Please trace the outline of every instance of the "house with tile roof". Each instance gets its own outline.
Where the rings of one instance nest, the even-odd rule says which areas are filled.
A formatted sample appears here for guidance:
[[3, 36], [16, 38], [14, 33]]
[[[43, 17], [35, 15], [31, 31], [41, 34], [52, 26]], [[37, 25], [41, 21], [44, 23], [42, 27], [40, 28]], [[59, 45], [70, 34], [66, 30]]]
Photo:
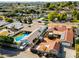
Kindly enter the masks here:
[[62, 42], [66, 42], [70, 44], [71, 46], [73, 44], [73, 40], [74, 36], [73, 28], [72, 27], [62, 26], [64, 25], [60, 26], [57, 26], [51, 27], [50, 26], [48, 30], [52, 30], [54, 34], [57, 34], [61, 36], [61, 38]]

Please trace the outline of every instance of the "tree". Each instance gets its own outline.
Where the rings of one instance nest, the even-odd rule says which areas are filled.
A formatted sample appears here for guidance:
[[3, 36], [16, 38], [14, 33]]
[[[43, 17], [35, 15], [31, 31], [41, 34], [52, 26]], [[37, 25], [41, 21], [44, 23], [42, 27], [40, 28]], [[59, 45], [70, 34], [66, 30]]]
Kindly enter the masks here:
[[77, 15], [77, 10], [74, 9], [72, 12], [72, 15], [75, 16]]
[[28, 24], [32, 24], [32, 19], [30, 18], [27, 19], [28, 23], [27, 21]]
[[65, 13], [61, 13], [60, 15], [60, 12], [57, 16], [57, 17], [59, 21], [66, 20], [67, 18], [67, 14]]
[[50, 3], [47, 3], [46, 6], [47, 9], [50, 5]]
[[35, 12], [38, 14], [40, 14], [40, 12], [38, 11]]
[[48, 20], [50, 20], [50, 21], [56, 18], [57, 16], [57, 12], [55, 11], [48, 14]]
[[58, 1], [57, 6], [60, 6], [60, 3]]
[[50, 4], [49, 9], [51, 9], [51, 10], [56, 7], [55, 4]]
[[62, 9], [62, 7], [60, 6], [56, 8], [57, 11]]
[[77, 20], [79, 20], [79, 11], [77, 14]]
[[60, 5], [62, 7], [66, 7], [72, 5], [72, 2], [70, 1], [68, 2], [61, 2]]
[[72, 3], [70, 0], [68, 3], [67, 1], [67, 4], [68, 6], [73, 4]]
[[31, 13], [36, 13], [36, 11], [32, 9], [27, 12]]
[[73, 22], [78, 22], [79, 24], [79, 20], [74, 19], [74, 20], [71, 21]]
[[73, 18], [77, 20], [79, 20], [79, 12], [77, 10], [73, 10], [72, 15], [73, 13]]
[[12, 23], [14, 21], [10, 18], [5, 18], [5, 21], [8, 22]]
[[77, 14], [78, 12], [75, 8], [72, 12], [73, 19], [72, 22], [77, 22], [77, 17], [78, 15]]
[[13, 44], [14, 42], [14, 38], [12, 37], [4, 36], [0, 36], [0, 43], [1, 43], [5, 44], [3, 43], [9, 44]]
[[77, 2], [73, 2], [74, 6], [77, 6]]
[[60, 5], [60, 7], [64, 7], [67, 6], [66, 3], [67, 2], [61, 2]]
[[3, 20], [3, 16], [0, 16], [0, 20]]

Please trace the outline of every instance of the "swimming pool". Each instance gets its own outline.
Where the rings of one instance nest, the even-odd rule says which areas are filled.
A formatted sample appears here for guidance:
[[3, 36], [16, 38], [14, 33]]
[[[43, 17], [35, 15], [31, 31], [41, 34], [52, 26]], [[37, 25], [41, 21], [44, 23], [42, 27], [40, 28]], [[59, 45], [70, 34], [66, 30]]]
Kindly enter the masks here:
[[16, 42], [20, 41], [25, 37], [26, 37], [31, 33], [26, 33], [28, 32], [24, 33], [21, 33], [17, 34], [14, 38]]

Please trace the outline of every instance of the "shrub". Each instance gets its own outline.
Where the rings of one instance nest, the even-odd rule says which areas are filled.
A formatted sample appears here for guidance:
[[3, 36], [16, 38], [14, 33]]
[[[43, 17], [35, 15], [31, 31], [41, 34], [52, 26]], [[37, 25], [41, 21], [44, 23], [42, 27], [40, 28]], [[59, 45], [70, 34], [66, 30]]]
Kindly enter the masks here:
[[48, 20], [50, 21], [56, 18], [57, 16], [57, 12], [55, 11], [48, 14]]
[[49, 9], [52, 9], [56, 7], [55, 4], [50, 4]]
[[59, 21], [66, 20], [67, 19], [67, 15], [65, 14], [58, 14], [57, 16]]
[[3, 20], [3, 16], [0, 16], [0, 20]]
[[79, 20], [75, 20], [77, 19], [70, 21], [72, 22], [79, 22]]
[[79, 38], [77, 38], [76, 43], [77, 44], [79, 44]]
[[5, 18], [5, 21], [8, 22], [12, 23], [14, 21], [10, 18]]
[[14, 38], [12, 37], [4, 36], [0, 36], [0, 43], [12, 44], [14, 43]]

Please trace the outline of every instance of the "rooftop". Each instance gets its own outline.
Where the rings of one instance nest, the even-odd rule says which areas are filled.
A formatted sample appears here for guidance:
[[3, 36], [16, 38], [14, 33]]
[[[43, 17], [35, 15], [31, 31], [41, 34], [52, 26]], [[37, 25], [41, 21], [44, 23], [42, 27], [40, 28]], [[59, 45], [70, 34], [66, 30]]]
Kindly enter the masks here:
[[[74, 34], [72, 25], [66, 25], [62, 24], [64, 25], [60, 24], [61, 25], [55, 24], [53, 25], [52, 23], [49, 27], [49, 30], [52, 30], [54, 34], [56, 34], [61, 35], [61, 39], [65, 39], [61, 41], [63, 41], [67, 42], [72, 43], [73, 41]], [[52, 25], [52, 26], [51, 27], [51, 25]]]

